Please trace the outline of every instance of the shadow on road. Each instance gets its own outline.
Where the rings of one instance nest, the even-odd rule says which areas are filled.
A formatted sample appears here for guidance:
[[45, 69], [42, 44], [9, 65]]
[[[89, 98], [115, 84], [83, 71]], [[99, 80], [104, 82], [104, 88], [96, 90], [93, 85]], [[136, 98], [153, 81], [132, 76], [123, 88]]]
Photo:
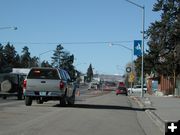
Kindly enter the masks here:
[[[67, 106], [65, 107], [76, 108], [91, 109], [100, 109], [115, 110], [125, 110], [140, 111], [145, 111], [147, 108], [137, 108], [125, 106], [121, 106], [109, 105], [99, 105], [85, 104], [76, 104], [72, 106]], [[53, 106], [55, 107], [62, 107], [59, 105], [60, 104]], [[155, 108], [148, 108], [150, 110], [155, 110]]]

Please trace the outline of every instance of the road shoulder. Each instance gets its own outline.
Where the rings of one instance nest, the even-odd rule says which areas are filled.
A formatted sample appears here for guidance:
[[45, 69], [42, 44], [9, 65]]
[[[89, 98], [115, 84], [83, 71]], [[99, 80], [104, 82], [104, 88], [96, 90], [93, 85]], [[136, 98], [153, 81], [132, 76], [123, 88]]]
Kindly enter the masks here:
[[[145, 111], [138, 111], [136, 112], [137, 116], [137, 119], [140, 125], [146, 134], [147, 135], [163, 135], [163, 132], [157, 127], [159, 126], [156, 126], [152, 120], [147, 114], [147, 110], [145, 108]], [[130, 103], [131, 101], [132, 107], [134, 107], [144, 109], [144, 105], [139, 101], [137, 99], [135, 103], [134, 101], [135, 100], [131, 97], [129, 97]]]

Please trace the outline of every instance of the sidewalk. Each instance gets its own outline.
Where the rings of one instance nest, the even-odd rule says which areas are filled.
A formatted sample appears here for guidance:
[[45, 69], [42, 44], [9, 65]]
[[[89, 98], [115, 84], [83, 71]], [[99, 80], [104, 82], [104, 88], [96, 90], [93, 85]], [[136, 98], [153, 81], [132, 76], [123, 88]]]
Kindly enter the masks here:
[[165, 130], [165, 123], [170, 121], [171, 122], [180, 120], [180, 98], [178, 98], [171, 96], [158, 96], [146, 94], [145, 94], [143, 99], [140, 95], [141, 94], [135, 94], [137, 95], [132, 94], [134, 95], [129, 96], [137, 102], [139, 106], [145, 109], [147, 114], [160, 129], [163, 133]]

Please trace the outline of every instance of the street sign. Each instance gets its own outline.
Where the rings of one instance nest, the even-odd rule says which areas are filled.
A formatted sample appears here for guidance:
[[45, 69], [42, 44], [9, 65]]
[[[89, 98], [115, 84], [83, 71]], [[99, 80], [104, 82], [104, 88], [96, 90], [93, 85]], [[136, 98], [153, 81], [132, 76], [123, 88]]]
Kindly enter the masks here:
[[134, 73], [131, 72], [129, 76], [128, 82], [129, 81], [130, 82], [134, 82], [135, 78]]
[[139, 56], [143, 55], [142, 54], [141, 49], [142, 44], [142, 40], [134, 40], [134, 55]]
[[131, 71], [131, 67], [127, 67], [126, 70], [127, 73], [130, 73]]

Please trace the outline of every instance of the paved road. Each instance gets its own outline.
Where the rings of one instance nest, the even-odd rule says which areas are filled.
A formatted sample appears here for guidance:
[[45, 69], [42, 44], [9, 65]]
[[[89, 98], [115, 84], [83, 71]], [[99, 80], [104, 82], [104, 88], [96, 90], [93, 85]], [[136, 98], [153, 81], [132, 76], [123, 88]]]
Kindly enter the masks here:
[[[61, 107], [58, 105], [59, 101], [51, 101], [38, 106], [35, 102], [32, 106], [28, 107], [24, 105], [24, 101], [20, 101], [10, 102], [0, 104], [0, 135], [50, 135], [88, 135], [115, 135], [119, 134], [130, 135], [150, 135], [154, 134], [158, 135], [162, 135], [162, 134], [157, 127], [153, 125], [151, 120], [145, 115], [144, 110], [137, 107], [135, 103], [132, 102], [130, 98], [122, 95], [117, 96], [112, 91], [111, 93], [99, 96], [91, 96], [85, 99], [82, 94], [83, 100], [76, 101], [76, 105], [72, 107]], [[82, 99], [79, 95], [78, 99]]]

